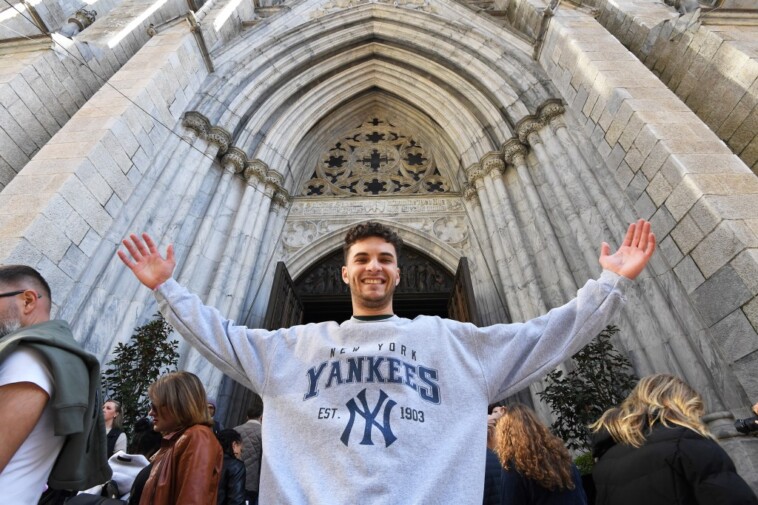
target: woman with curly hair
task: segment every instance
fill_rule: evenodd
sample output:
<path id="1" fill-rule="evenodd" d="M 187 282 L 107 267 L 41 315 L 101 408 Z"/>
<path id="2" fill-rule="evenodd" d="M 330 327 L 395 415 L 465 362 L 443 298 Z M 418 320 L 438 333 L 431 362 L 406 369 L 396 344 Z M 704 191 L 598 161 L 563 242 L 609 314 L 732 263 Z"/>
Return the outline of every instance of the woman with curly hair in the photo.
<path id="1" fill-rule="evenodd" d="M 208 413 L 205 389 L 197 376 L 188 372 L 173 372 L 160 377 L 148 388 L 148 395 L 151 401 L 150 415 L 153 419 L 153 429 L 162 434 L 161 449 L 152 457 L 152 467 L 141 494 L 140 505 L 208 505 L 216 502 L 223 457 L 222 449 L 210 427 L 214 424 Z"/>
<path id="2" fill-rule="evenodd" d="M 710 505 L 758 504 L 756 496 L 736 471 L 733 462 L 715 440 L 701 419 L 705 411 L 703 400 L 697 392 L 679 378 L 664 374 L 657 374 L 643 378 L 619 407 L 609 409 L 591 427 L 597 434 L 594 456 L 599 459 L 594 468 L 593 475 L 597 492 L 596 503 L 600 505 L 624 505 L 628 504 L 663 505 L 693 504 Z"/>
<path id="3" fill-rule="evenodd" d="M 515 404 L 504 407 L 504 413 L 495 426 L 494 437 L 494 450 L 503 465 L 501 504 L 509 505 L 587 505 L 587 500 L 581 482 L 580 474 L 562 441 L 548 430 L 539 420 L 533 410 L 522 404 Z"/>

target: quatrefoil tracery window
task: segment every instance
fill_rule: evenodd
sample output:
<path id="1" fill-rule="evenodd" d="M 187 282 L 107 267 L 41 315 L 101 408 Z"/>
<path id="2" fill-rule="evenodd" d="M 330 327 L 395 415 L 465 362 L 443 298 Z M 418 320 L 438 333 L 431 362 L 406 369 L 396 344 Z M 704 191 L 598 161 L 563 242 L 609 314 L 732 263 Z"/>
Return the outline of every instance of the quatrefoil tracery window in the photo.
<path id="1" fill-rule="evenodd" d="M 439 193 L 449 191 L 450 185 L 440 173 L 431 153 L 414 138 L 403 134 L 390 122 L 374 118 L 352 131 L 321 156 L 312 177 L 304 186 L 302 194 L 306 196 L 327 195 L 343 195 L 370 196 L 386 194 Z"/>

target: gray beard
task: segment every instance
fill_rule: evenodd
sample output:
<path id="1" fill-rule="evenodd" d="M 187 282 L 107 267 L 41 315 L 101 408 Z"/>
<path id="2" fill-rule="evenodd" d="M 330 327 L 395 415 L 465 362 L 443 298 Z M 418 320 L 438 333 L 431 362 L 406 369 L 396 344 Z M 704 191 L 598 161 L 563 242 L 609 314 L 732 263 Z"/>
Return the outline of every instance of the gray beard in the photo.
<path id="1" fill-rule="evenodd" d="M 16 331 L 21 328 L 21 323 L 17 320 L 13 320 L 9 321 L 4 321 L 0 322 L 0 339 L 11 333 Z"/>

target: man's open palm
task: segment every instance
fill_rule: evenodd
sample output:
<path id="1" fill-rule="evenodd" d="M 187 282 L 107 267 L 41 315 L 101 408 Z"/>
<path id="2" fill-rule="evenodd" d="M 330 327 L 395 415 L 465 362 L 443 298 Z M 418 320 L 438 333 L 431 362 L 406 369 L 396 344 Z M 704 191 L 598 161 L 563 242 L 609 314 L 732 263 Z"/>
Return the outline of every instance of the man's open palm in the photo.
<path id="1" fill-rule="evenodd" d="M 172 245 L 168 246 L 165 259 L 160 255 L 154 242 L 148 234 L 143 233 L 141 238 L 135 234 L 131 234 L 129 238 L 122 241 L 129 253 L 128 255 L 120 249 L 117 254 L 124 263 L 147 288 L 154 289 L 171 277 L 176 264 Z"/>
<path id="2" fill-rule="evenodd" d="M 599 261 L 602 267 L 630 279 L 635 279 L 647 264 L 656 247 L 656 237 L 650 230 L 651 226 L 648 221 L 641 219 L 629 226 L 626 236 L 621 246 L 614 254 L 610 254 L 610 246 L 603 241 Z"/>

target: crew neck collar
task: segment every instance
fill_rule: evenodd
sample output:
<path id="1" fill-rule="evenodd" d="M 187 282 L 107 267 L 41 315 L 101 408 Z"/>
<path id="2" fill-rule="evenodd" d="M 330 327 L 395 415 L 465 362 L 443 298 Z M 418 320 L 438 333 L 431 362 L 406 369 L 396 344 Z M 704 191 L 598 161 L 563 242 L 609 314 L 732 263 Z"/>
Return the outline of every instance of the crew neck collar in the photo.
<path id="1" fill-rule="evenodd" d="M 355 319 L 362 321 L 379 321 L 389 319 L 394 317 L 394 314 L 383 314 L 381 315 L 367 315 L 361 316 L 355 315 L 351 316 Z"/>

